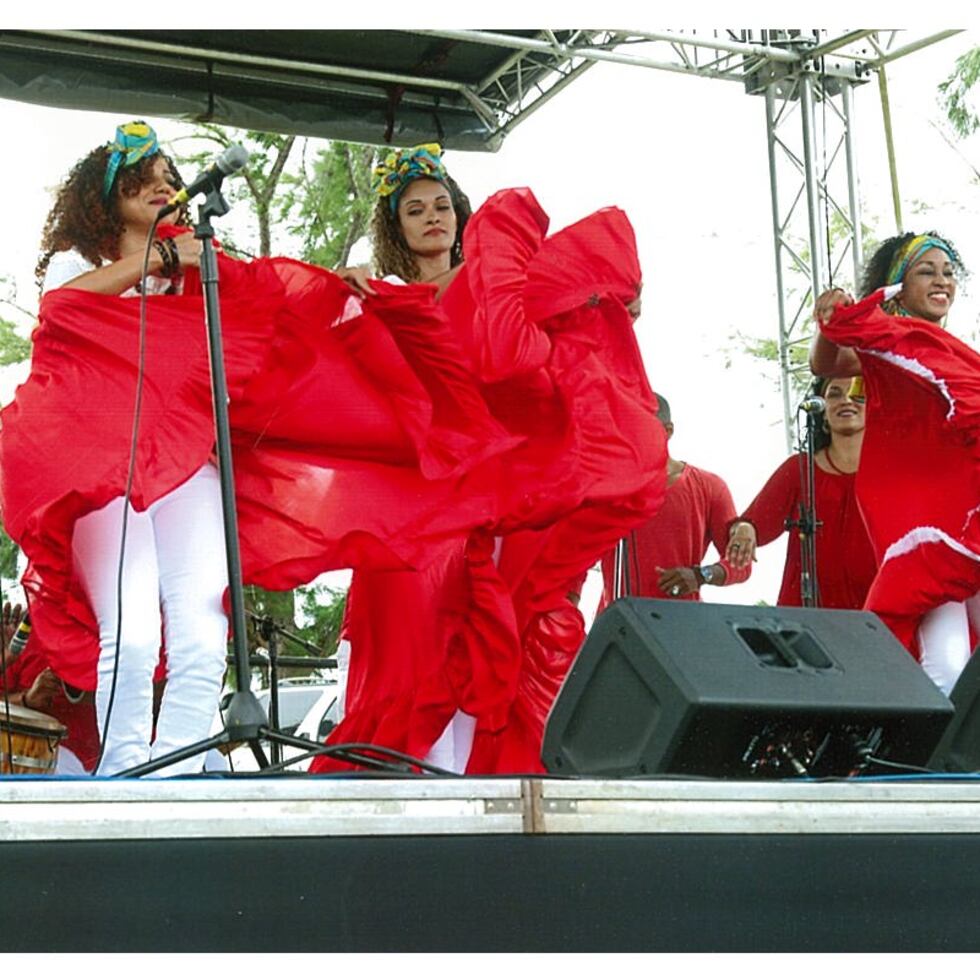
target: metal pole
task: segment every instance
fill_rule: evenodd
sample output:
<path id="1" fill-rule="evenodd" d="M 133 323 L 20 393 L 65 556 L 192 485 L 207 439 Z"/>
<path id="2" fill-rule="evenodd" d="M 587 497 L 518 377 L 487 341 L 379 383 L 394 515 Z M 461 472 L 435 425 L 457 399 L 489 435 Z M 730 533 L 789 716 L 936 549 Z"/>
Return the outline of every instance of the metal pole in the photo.
<path id="1" fill-rule="evenodd" d="M 814 80 L 812 71 L 803 71 L 800 78 L 800 100 L 802 124 L 804 177 L 808 212 L 812 296 L 814 301 L 825 287 L 827 282 L 823 259 L 824 238 L 820 210 L 820 188 L 817 176 L 816 151 L 817 135 L 814 124 Z"/>
<path id="2" fill-rule="evenodd" d="M 776 162 L 775 105 L 777 87 L 775 83 L 766 87 L 765 101 L 770 179 L 771 207 L 774 245 L 779 337 L 778 347 L 784 420 L 784 430 L 787 454 L 793 450 L 793 432 L 791 422 L 789 366 L 789 352 L 782 258 L 782 242 Z"/>
<path id="3" fill-rule="evenodd" d="M 884 127 L 894 210 L 897 234 L 904 232 L 899 191 L 892 125 L 885 67 L 881 65 L 878 70 L 878 77 Z"/>
<path id="4" fill-rule="evenodd" d="M 855 142 L 854 137 L 855 114 L 852 83 L 844 83 L 842 87 L 842 101 L 845 124 L 845 152 L 848 187 L 848 206 L 853 229 L 851 247 L 853 270 L 853 285 L 856 290 L 863 265 L 863 253 L 862 226 Z"/>
<path id="5" fill-rule="evenodd" d="M 624 570 L 626 558 L 627 543 L 625 539 L 620 539 L 617 543 L 614 553 L 613 572 L 612 598 L 614 601 L 624 596 Z"/>

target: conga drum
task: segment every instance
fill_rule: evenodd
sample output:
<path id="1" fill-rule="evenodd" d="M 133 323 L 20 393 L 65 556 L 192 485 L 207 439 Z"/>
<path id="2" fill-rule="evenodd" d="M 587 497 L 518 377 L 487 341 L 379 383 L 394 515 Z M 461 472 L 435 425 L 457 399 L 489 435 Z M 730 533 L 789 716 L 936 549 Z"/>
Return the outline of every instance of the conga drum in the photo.
<path id="1" fill-rule="evenodd" d="M 55 771 L 59 743 L 67 733 L 67 729 L 56 719 L 40 712 L 17 704 L 7 704 L 0 698 L 0 773 L 11 774 L 50 775 Z"/>

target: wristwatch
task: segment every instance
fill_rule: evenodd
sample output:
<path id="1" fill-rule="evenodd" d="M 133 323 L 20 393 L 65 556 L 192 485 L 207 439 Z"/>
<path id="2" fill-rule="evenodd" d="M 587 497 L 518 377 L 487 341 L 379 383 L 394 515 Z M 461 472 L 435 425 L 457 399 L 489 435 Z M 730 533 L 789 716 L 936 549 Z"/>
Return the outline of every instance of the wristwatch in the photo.
<path id="1" fill-rule="evenodd" d="M 711 565 L 704 565 L 695 568 L 696 573 L 703 584 L 711 584 L 714 578 L 714 567 Z"/>

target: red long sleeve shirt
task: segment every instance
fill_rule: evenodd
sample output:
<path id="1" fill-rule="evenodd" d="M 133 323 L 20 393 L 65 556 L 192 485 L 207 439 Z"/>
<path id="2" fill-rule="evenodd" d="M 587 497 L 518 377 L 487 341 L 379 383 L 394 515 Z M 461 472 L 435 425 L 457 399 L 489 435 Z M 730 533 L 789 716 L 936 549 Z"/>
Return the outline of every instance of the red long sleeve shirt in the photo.
<path id="1" fill-rule="evenodd" d="M 668 486 L 662 507 L 653 519 L 630 534 L 628 546 L 631 593 L 638 596 L 700 600 L 699 592 L 679 597 L 668 596 L 659 587 L 660 568 L 701 565 L 709 546 L 713 543 L 720 556 L 724 555 L 728 539 L 728 529 L 737 514 L 727 484 L 718 476 L 687 463 L 678 478 Z M 612 602 L 613 556 L 611 552 L 603 558 L 603 595 L 600 609 Z M 736 571 L 723 557 L 720 562 L 726 570 L 726 585 L 745 581 L 751 573 L 750 566 Z"/>
<path id="2" fill-rule="evenodd" d="M 876 561 L 855 493 L 855 476 L 851 474 L 834 475 L 815 466 L 815 499 L 817 520 L 822 522 L 815 535 L 819 605 L 828 608 L 861 609 L 876 569 Z M 797 454 L 787 459 L 773 474 L 741 518 L 755 525 L 759 547 L 768 544 L 784 533 L 786 518 L 798 519 L 801 494 L 801 456 Z M 801 552 L 799 535 L 795 532 L 789 535 L 784 573 L 778 600 L 779 605 L 801 606 Z"/>

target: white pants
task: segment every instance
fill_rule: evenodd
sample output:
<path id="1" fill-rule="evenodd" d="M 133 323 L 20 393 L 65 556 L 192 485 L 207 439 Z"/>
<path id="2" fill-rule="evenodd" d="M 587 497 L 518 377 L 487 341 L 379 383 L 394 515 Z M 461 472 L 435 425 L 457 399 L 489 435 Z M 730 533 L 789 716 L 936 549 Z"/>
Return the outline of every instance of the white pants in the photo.
<path id="1" fill-rule="evenodd" d="M 980 634 L 980 593 L 963 602 L 948 602 L 930 611 L 923 619 L 918 632 L 922 667 L 930 678 L 946 695 L 950 693 L 971 654 L 969 627 L 971 623 L 975 631 Z"/>
<path id="2" fill-rule="evenodd" d="M 458 709 L 443 732 L 426 754 L 424 761 L 452 772 L 460 774 L 464 773 L 471 753 L 474 739 L 477 718 Z"/>
<path id="3" fill-rule="evenodd" d="M 187 481 L 139 514 L 129 507 L 122 581 L 122 622 L 115 692 L 99 775 L 118 772 L 208 737 L 224 674 L 228 625 L 221 601 L 228 583 L 218 472 L 210 462 Z M 123 505 L 121 497 L 76 522 L 73 540 L 73 559 L 99 624 L 100 654 L 97 671 L 96 705 L 100 732 L 104 730 L 114 672 L 117 638 L 117 580 Z M 167 682 L 151 751 L 153 679 L 163 638 L 167 659 Z M 162 769 L 163 776 L 202 770 L 203 754 Z"/>
<path id="4" fill-rule="evenodd" d="M 476 724 L 476 718 L 458 709 L 438 739 L 429 750 L 423 760 L 439 767 L 457 773 L 464 773 L 473 746 Z M 346 689 L 351 653 L 351 643 L 343 638 L 339 643 L 336 654 L 339 675 L 338 696 L 339 707 L 338 721 L 344 717 L 346 705 Z"/>

